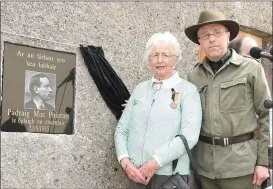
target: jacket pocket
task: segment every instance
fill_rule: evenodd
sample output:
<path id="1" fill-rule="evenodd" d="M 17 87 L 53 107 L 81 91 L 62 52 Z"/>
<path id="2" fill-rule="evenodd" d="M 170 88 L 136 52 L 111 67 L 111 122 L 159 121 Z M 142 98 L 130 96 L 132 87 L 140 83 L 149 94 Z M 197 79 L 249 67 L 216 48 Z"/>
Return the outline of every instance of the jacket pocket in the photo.
<path id="1" fill-rule="evenodd" d="M 220 86 L 220 111 L 226 113 L 240 111 L 245 110 L 246 106 L 246 88 L 247 78 L 238 78 L 238 79 L 226 82 L 221 83 Z"/>
<path id="2" fill-rule="evenodd" d="M 201 85 L 199 86 L 198 84 L 197 88 L 200 95 L 200 98 L 202 107 L 202 111 L 205 112 L 206 110 L 206 96 L 207 86 L 209 85 Z"/>

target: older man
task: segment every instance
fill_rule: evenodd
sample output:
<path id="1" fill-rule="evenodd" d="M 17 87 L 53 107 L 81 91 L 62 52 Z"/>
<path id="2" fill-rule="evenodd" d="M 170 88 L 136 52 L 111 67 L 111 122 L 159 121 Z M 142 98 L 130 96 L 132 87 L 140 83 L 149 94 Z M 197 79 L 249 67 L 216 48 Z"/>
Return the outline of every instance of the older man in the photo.
<path id="1" fill-rule="evenodd" d="M 236 38 L 230 42 L 228 47 L 234 49 L 237 53 L 242 55 L 245 56 L 249 56 L 250 58 L 250 53 L 249 55 L 250 50 L 252 47 L 256 47 L 258 46 L 256 41 L 252 38 L 248 36 L 241 36 Z"/>
<path id="2" fill-rule="evenodd" d="M 268 157 L 267 150 L 269 142 L 268 110 L 263 105 L 265 100 L 271 99 L 270 93 L 262 65 L 250 58 L 244 57 L 236 53 L 236 51 L 228 49 L 228 42 L 236 37 L 239 31 L 239 26 L 237 22 L 225 19 L 225 17 L 220 11 L 205 11 L 200 14 L 198 23 L 185 29 L 186 36 L 192 41 L 200 46 L 206 56 L 202 62 L 197 64 L 188 76 L 188 80 L 193 83 L 198 87 L 202 104 L 203 116 L 202 126 L 198 143 L 194 151 L 202 181 L 204 189 L 240 189 L 259 188 L 259 186 L 265 179 L 269 177 L 268 168 Z M 254 131 L 259 128 L 262 136 L 258 141 L 254 139 Z"/>

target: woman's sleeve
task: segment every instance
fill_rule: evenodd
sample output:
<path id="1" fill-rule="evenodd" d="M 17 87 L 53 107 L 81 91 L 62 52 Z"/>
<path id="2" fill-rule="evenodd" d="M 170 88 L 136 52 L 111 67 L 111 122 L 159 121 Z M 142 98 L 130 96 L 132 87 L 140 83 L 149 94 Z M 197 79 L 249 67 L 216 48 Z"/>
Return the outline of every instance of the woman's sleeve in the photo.
<path id="1" fill-rule="evenodd" d="M 129 157 L 127 147 L 127 141 L 128 133 L 130 125 L 131 116 L 134 114 L 132 114 L 134 103 L 134 93 L 136 92 L 133 92 L 129 99 L 127 104 L 123 112 L 121 117 L 118 122 L 118 124 L 115 130 L 115 134 L 114 139 L 116 152 L 119 163 L 123 157 Z"/>

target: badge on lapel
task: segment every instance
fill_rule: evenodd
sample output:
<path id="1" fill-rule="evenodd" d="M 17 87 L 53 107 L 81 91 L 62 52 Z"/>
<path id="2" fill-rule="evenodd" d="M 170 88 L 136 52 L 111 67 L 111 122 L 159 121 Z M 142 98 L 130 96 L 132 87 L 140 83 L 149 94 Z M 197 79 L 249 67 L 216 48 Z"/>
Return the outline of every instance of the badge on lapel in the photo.
<path id="1" fill-rule="evenodd" d="M 174 89 L 175 88 L 171 88 L 172 96 L 171 97 L 172 101 L 173 101 L 170 105 L 171 108 L 176 109 L 177 107 L 177 106 L 176 102 L 179 96 L 179 92 L 178 94 Z"/>

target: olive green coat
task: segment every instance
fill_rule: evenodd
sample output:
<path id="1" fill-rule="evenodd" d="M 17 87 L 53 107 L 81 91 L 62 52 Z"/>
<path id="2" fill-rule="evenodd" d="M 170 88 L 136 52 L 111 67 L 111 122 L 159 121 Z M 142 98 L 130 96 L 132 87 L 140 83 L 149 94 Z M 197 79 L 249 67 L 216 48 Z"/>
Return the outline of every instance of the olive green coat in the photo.
<path id="1" fill-rule="evenodd" d="M 271 99 L 270 92 L 262 65 L 254 59 L 241 56 L 232 49 L 232 56 L 214 75 L 206 59 L 201 63 L 197 64 L 193 70 L 188 76 L 188 80 L 197 86 L 199 91 L 202 105 L 203 117 L 201 130 L 200 134 L 203 135 L 213 137 L 217 136 L 228 137 L 240 135 L 251 132 L 260 127 L 261 139 L 258 141 L 254 139 L 245 142 L 224 146 L 215 146 L 199 141 L 193 152 L 197 162 L 198 169 L 200 174 L 209 178 L 229 178 L 253 174 L 255 165 L 268 165 L 269 126 L 269 112 L 263 105 L 265 100 Z"/>

